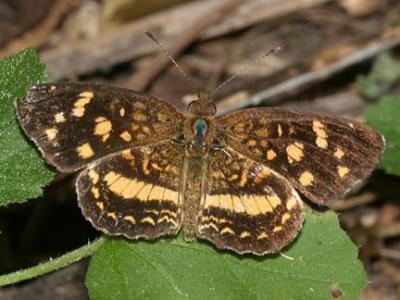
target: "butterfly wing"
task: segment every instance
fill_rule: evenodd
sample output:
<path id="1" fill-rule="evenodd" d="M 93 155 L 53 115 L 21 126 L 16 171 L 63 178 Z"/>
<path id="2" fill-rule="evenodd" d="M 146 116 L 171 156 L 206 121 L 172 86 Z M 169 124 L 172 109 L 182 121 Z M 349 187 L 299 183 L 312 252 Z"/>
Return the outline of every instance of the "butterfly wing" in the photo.
<path id="1" fill-rule="evenodd" d="M 79 204 L 85 217 L 97 228 L 110 235 L 123 235 L 129 238 L 143 237 L 151 239 L 164 235 L 176 234 L 181 226 L 182 214 L 182 202 L 181 198 L 182 184 L 182 175 L 184 156 L 184 150 L 181 145 L 171 141 L 166 141 L 148 146 L 142 146 L 112 154 L 89 165 L 79 176 L 76 183 Z"/>
<path id="2" fill-rule="evenodd" d="M 258 255 L 277 252 L 295 238 L 299 231 L 303 222 L 303 212 L 302 201 L 290 183 L 280 175 L 262 164 L 246 157 L 231 148 L 227 147 L 210 153 L 209 160 L 208 183 L 199 214 L 197 234 L 199 238 L 209 240 L 219 248 L 226 248 L 231 249 L 241 254 L 246 253 L 252 253 Z"/>
<path id="3" fill-rule="evenodd" d="M 307 113 L 274 109 L 247 109 L 220 117 L 217 121 L 223 142 L 247 157 L 251 157 L 285 177 L 302 193 L 312 201 L 318 204 L 323 204 L 327 201 L 342 197 L 345 193 L 369 174 L 377 164 L 384 147 L 383 137 L 367 126 L 353 121 L 317 113 Z"/>
<path id="4" fill-rule="evenodd" d="M 184 117 L 178 110 L 162 100 L 155 97 L 145 96 L 130 90 L 97 84 L 63 82 L 37 85 L 30 88 L 26 96 L 17 101 L 17 112 L 20 123 L 27 135 L 36 143 L 48 162 L 64 172 L 72 172 L 97 159 L 116 151 L 167 139 L 177 135 L 182 131 Z"/>

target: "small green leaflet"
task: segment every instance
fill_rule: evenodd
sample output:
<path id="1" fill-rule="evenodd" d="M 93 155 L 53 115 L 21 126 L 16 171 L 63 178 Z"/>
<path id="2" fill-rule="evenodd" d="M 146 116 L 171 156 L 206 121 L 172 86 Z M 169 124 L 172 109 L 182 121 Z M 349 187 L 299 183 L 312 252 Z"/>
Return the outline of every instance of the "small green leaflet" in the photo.
<path id="1" fill-rule="evenodd" d="M 49 81 L 49 77 L 34 50 L 27 49 L 16 55 L 8 57 L 0 60 L 0 205 L 6 205 L 15 202 L 23 202 L 28 198 L 32 198 L 40 196 L 42 192 L 41 188 L 53 179 L 53 172 L 47 167 L 34 146 L 29 142 L 20 128 L 16 118 L 15 107 L 15 100 L 25 94 L 29 86 L 38 83 Z"/>
<path id="2" fill-rule="evenodd" d="M 386 143 L 386 149 L 381 159 L 379 167 L 383 169 L 386 173 L 394 175 L 400 175 L 400 121 L 399 117 L 400 109 L 400 96 L 385 96 L 375 105 L 368 107 L 365 114 L 366 115 L 367 123 L 384 135 Z"/>

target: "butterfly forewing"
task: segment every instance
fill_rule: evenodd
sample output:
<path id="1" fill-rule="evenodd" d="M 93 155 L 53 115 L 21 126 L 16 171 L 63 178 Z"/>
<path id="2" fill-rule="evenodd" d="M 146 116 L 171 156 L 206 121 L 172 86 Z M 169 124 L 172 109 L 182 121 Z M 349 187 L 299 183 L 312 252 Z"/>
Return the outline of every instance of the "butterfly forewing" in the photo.
<path id="1" fill-rule="evenodd" d="M 124 235 L 130 238 L 146 237 L 151 239 L 163 235 L 176 234 L 181 225 L 182 215 L 181 205 L 182 173 L 184 157 L 184 150 L 182 146 L 172 141 L 165 141 L 154 145 L 137 147 L 110 155 L 95 162 L 82 172 L 76 181 L 79 203 L 83 213 L 90 222 L 97 228 L 109 234 L 116 235 Z"/>
<path id="2" fill-rule="evenodd" d="M 370 173 L 378 161 L 380 155 L 384 148 L 384 139 L 372 129 L 362 124 L 352 121 L 316 113 L 306 113 L 273 109 L 247 109 L 220 117 L 217 121 L 224 143 L 246 156 L 254 159 L 277 172 L 289 180 L 295 187 L 312 201 L 319 204 L 341 197 L 351 188 Z"/>
<path id="3" fill-rule="evenodd" d="M 294 239 L 301 227 L 303 220 L 302 202 L 297 193 L 288 181 L 280 175 L 255 160 L 247 158 L 231 148 L 227 147 L 211 153 L 209 159 L 209 171 L 206 192 L 201 208 L 198 223 L 198 236 L 210 241 L 220 248 L 228 248 L 240 253 L 251 253 L 259 255 L 276 252 Z"/>
<path id="4" fill-rule="evenodd" d="M 19 121 L 27 135 L 38 145 L 47 161 L 63 172 L 72 172 L 95 160 L 113 152 L 166 139 L 181 134 L 184 117 L 179 111 L 157 97 L 145 96 L 130 90 L 96 84 L 76 83 L 67 82 L 38 85 L 30 88 L 26 97 L 19 99 L 17 103 L 17 110 Z"/>

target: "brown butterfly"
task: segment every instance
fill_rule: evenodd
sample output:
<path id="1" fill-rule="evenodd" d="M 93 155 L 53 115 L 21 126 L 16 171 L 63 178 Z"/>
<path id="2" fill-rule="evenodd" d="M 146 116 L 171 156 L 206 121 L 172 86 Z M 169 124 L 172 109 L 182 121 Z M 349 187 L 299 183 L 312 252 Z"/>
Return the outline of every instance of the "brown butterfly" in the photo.
<path id="1" fill-rule="evenodd" d="M 110 235 L 123 235 L 132 239 L 143 237 L 149 239 L 176 234 L 182 228 L 184 238 L 189 241 L 196 237 L 210 241 L 219 248 L 228 248 L 240 253 L 252 253 L 258 255 L 277 252 L 296 237 L 303 223 L 303 205 L 297 190 L 319 206 L 341 197 L 371 172 L 384 148 L 384 140 L 376 131 L 362 124 L 329 115 L 264 108 L 247 109 L 216 117 L 216 108 L 207 93 L 199 93 L 197 100 L 190 103 L 185 115 L 161 99 L 125 89 L 96 84 L 67 82 L 36 85 L 29 89 L 27 96 L 17 101 L 17 112 L 20 123 L 27 135 L 36 143 L 47 162 L 62 172 L 81 171 L 76 182 L 79 204 L 85 217 L 97 228 Z"/>

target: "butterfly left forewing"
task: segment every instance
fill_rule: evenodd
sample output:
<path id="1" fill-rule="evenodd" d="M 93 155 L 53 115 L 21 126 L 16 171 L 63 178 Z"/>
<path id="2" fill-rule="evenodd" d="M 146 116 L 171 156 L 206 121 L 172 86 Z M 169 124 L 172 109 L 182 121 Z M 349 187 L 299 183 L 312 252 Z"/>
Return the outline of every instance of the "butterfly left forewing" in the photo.
<path id="1" fill-rule="evenodd" d="M 82 168 L 87 164 L 111 153 L 139 145 L 143 145 L 173 137 L 179 135 L 182 129 L 184 117 L 178 110 L 159 98 L 149 96 L 145 96 L 131 90 L 98 84 L 85 83 L 62 82 L 36 85 L 29 89 L 27 95 L 17 101 L 17 114 L 21 125 L 25 132 L 38 146 L 46 160 L 63 172 L 72 172 Z"/>
<path id="2" fill-rule="evenodd" d="M 141 237 L 152 239 L 159 236 L 176 234 L 181 227 L 182 215 L 182 175 L 184 156 L 182 146 L 172 141 L 165 141 L 154 145 L 141 146 L 115 153 L 100 159 L 90 165 L 79 175 L 76 185 L 78 196 L 78 202 L 85 217 L 97 228 L 108 234 L 115 235 L 122 235 L 133 239 Z"/>
<path id="3" fill-rule="evenodd" d="M 207 187 L 202 201 L 198 219 L 198 227 L 197 234 L 199 238 L 209 240 L 219 248 L 225 248 L 233 250 L 239 253 L 252 253 L 258 255 L 277 252 L 296 237 L 301 227 L 303 220 L 303 208 L 301 199 L 288 181 L 274 171 L 255 161 L 246 157 L 228 147 L 210 152 Z"/>
<path id="4" fill-rule="evenodd" d="M 384 141 L 382 136 L 367 126 L 353 121 L 317 113 L 308 113 L 275 109 L 249 109 L 224 115 L 218 119 L 219 129 L 223 142 L 247 157 L 251 157 L 285 177 L 302 193 L 315 203 L 322 204 L 341 197 L 370 173 L 378 162 L 380 155 L 384 148 Z"/>

